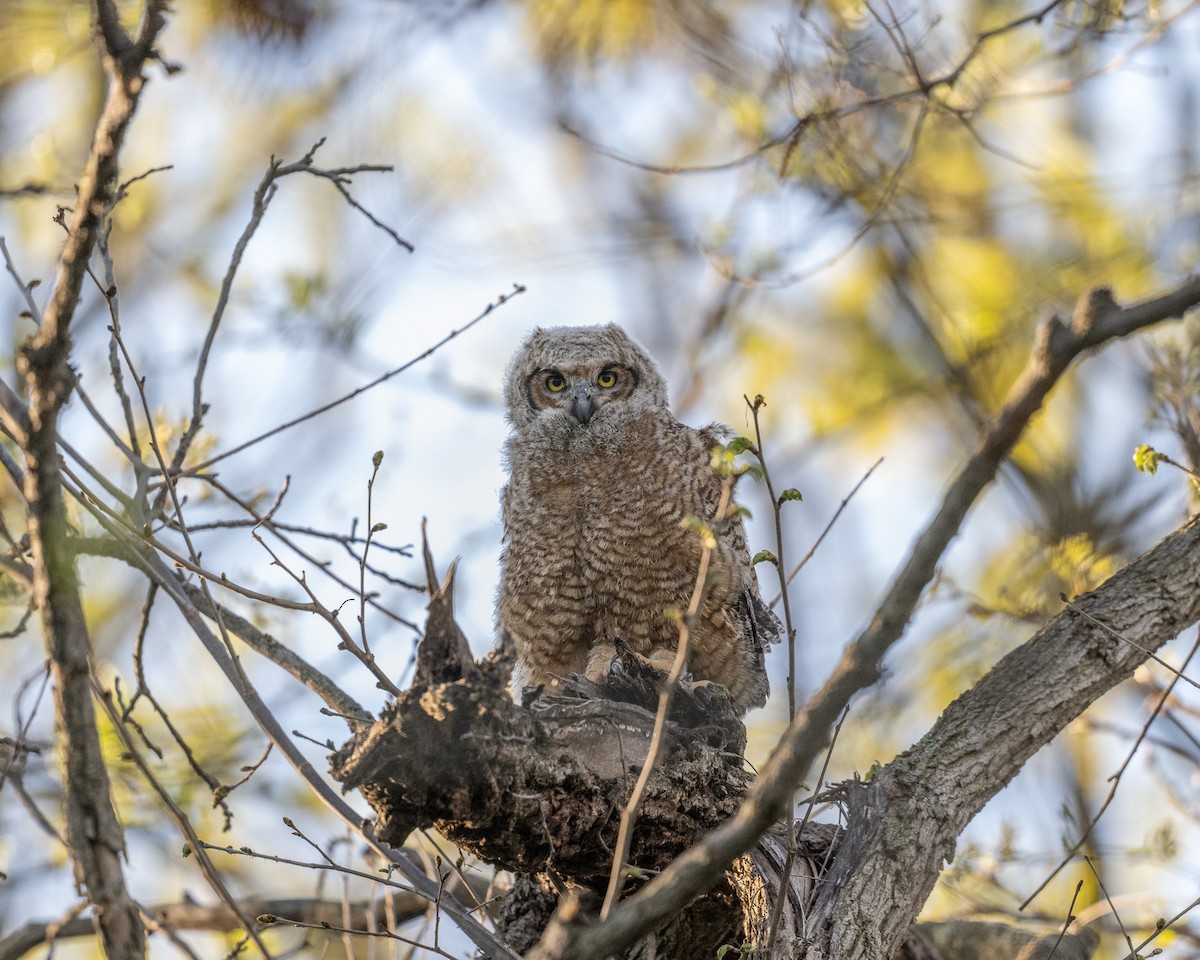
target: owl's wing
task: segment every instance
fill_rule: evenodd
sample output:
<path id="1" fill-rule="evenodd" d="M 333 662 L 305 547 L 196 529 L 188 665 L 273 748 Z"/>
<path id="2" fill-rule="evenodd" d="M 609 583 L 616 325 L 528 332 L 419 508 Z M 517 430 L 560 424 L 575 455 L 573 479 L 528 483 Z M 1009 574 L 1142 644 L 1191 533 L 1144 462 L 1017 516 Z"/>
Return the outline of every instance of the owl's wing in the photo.
<path id="1" fill-rule="evenodd" d="M 783 624 L 770 608 L 762 600 L 756 590 L 746 589 L 741 596 L 748 629 L 748 638 L 752 648 L 761 658 L 770 646 L 782 641 L 784 633 Z"/>

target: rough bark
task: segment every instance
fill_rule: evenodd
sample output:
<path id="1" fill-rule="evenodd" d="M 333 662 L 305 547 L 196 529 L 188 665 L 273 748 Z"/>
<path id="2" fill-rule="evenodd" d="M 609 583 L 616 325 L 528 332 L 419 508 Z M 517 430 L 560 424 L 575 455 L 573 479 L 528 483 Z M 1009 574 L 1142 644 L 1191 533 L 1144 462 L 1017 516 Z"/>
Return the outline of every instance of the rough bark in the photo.
<path id="1" fill-rule="evenodd" d="M 1017 774 L 1026 761 L 1099 697 L 1127 677 L 1154 651 L 1200 619 L 1200 518 L 1194 519 L 1052 620 L 1030 640 L 1004 658 L 970 690 L 949 706 L 928 734 L 866 783 L 853 783 L 848 788 L 847 838 L 815 903 L 812 930 L 820 946 L 806 957 L 887 957 L 908 930 L 946 861 L 953 860 L 956 838 L 984 804 Z"/>
<path id="2" fill-rule="evenodd" d="M 345 788 L 358 788 L 376 812 L 379 839 L 398 845 L 415 829 L 433 826 L 454 843 L 489 862 L 519 873 L 552 871 L 569 883 L 594 887 L 607 879 L 621 809 L 641 768 L 649 746 L 654 714 L 644 701 L 655 696 L 654 679 L 634 671 L 648 670 L 630 658 L 603 689 L 577 677 L 564 695 L 538 699 L 529 709 L 514 703 L 485 666 L 479 683 L 464 679 L 412 686 L 372 727 L 356 736 L 332 758 L 332 772 Z M 744 729 L 724 688 L 705 686 L 684 695 L 666 730 L 665 757 L 647 792 L 629 861 L 639 870 L 658 870 L 706 829 L 726 819 L 738 807 L 750 778 L 743 765 Z"/>

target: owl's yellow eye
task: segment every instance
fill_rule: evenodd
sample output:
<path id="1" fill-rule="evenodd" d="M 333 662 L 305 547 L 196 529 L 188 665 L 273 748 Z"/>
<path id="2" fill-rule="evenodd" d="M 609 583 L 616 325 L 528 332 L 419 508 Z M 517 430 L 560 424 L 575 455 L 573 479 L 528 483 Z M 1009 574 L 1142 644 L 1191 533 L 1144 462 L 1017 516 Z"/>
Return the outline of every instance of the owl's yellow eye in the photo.
<path id="1" fill-rule="evenodd" d="M 611 370 L 605 370 L 598 375 L 596 383 L 602 388 L 609 389 L 616 385 L 618 378 L 616 372 Z"/>
<path id="2" fill-rule="evenodd" d="M 558 374 L 551 374 L 546 379 L 545 384 L 547 389 L 554 393 L 563 391 L 566 387 L 566 381 L 564 377 Z"/>

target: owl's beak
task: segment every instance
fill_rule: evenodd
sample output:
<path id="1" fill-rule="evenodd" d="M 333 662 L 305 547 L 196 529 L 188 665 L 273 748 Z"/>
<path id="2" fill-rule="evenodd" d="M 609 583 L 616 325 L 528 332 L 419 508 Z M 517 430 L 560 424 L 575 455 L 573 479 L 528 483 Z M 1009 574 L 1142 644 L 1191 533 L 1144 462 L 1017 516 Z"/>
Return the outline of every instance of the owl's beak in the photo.
<path id="1" fill-rule="evenodd" d="M 569 408 L 570 414 L 582 425 L 587 425 L 598 409 L 590 390 L 585 386 L 579 386 L 574 390 Z"/>

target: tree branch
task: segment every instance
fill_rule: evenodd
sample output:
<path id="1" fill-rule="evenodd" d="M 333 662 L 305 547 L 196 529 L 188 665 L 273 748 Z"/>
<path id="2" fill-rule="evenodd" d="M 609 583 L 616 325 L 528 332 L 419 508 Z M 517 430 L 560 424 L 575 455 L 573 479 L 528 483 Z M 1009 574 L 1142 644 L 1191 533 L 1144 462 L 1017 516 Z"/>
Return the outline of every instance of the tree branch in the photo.
<path id="1" fill-rule="evenodd" d="M 57 449 L 59 412 L 69 396 L 73 380 L 69 367 L 70 323 L 78 304 L 82 282 L 104 218 L 114 198 L 118 179 L 118 154 L 144 84 L 141 70 L 163 23 L 161 4 L 147 0 L 142 36 L 135 46 L 126 35 L 113 0 L 95 0 L 93 11 L 95 32 L 109 87 L 79 187 L 53 290 L 39 329 L 21 348 L 17 364 L 30 396 L 29 431 L 22 445 L 27 467 L 25 488 L 34 573 L 34 596 L 41 613 L 43 631 L 55 683 L 57 722 L 63 762 L 65 820 L 75 875 L 93 903 L 93 921 L 109 960 L 141 960 L 146 949 L 140 912 L 127 891 L 121 861 L 124 845 L 123 832 L 113 807 L 90 691 L 90 645 L 70 546 Z"/>
<path id="2" fill-rule="evenodd" d="M 953 858 L 957 835 L 994 795 L 1014 777 L 1028 759 L 1103 694 L 1130 675 L 1155 650 L 1200 619 L 1200 518 L 1190 522 L 1075 603 L 1088 617 L 1069 608 L 1047 624 L 1033 638 L 1001 660 L 982 680 L 948 707 L 930 731 L 917 744 L 865 782 L 850 787 L 850 814 L 842 847 L 814 908 L 810 933 L 820 938 L 824 924 L 830 927 L 829 957 L 886 956 L 904 937 L 945 862 Z"/>
<path id="3" fill-rule="evenodd" d="M 237 916 L 240 926 L 256 944 L 264 960 L 273 959 L 251 918 L 237 903 L 201 843 L 189 819 L 155 776 L 138 749 L 115 704 L 112 694 L 94 682 L 96 692 L 113 728 L 124 746 L 126 755 L 138 769 L 179 831 L 191 845 L 202 875 L 222 903 Z"/>

